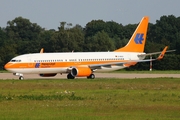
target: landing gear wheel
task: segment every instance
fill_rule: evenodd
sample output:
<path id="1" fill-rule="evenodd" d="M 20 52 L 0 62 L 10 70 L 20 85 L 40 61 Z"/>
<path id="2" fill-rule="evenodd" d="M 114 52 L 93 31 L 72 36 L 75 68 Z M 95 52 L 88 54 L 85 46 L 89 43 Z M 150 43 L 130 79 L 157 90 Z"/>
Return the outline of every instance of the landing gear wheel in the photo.
<path id="1" fill-rule="evenodd" d="M 24 78 L 25 77 L 21 76 L 20 75 L 19 80 L 24 80 Z"/>
<path id="2" fill-rule="evenodd" d="M 67 79 L 74 79 L 75 77 L 71 75 L 71 74 L 70 72 L 67 76 Z"/>
<path id="3" fill-rule="evenodd" d="M 94 79 L 95 77 L 94 73 L 93 75 L 92 73 L 91 75 L 86 78 L 89 79 Z"/>

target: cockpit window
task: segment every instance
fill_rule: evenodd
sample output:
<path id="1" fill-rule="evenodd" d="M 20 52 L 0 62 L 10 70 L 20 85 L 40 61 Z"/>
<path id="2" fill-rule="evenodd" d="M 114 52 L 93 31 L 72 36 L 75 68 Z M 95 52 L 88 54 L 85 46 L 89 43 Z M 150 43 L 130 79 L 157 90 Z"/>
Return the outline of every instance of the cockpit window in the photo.
<path id="1" fill-rule="evenodd" d="M 9 62 L 16 62 L 16 60 L 12 60 Z"/>
<path id="2" fill-rule="evenodd" d="M 21 60 L 12 60 L 9 62 L 21 62 Z"/>

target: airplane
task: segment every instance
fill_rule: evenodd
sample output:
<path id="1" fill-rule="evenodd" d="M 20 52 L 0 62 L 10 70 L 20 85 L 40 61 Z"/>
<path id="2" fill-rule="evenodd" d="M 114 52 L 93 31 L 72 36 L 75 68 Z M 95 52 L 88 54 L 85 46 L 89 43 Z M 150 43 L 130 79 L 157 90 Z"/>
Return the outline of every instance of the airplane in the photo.
<path id="1" fill-rule="evenodd" d="M 148 26 L 149 18 L 148 16 L 144 16 L 141 20 L 135 31 L 131 37 L 128 43 L 123 47 L 118 49 L 111 52 L 110 51 L 106 52 L 72 52 L 50 53 L 43 53 L 44 49 L 41 49 L 40 53 L 24 54 L 13 58 L 3 67 L 7 70 L 11 72 L 15 75 L 19 76 L 19 79 L 22 80 L 24 79 L 23 74 L 26 73 L 34 73 L 38 74 L 42 77 L 52 77 L 58 74 L 58 73 L 62 74 L 66 73 L 67 75 L 67 79 L 73 79 L 76 77 L 86 77 L 89 79 L 94 79 L 95 77 L 94 72 L 97 71 L 109 71 L 121 69 L 132 66 L 139 62 L 145 62 L 159 60 L 163 58 L 165 53 L 167 49 L 167 45 L 162 52 L 151 53 L 145 54 L 144 50 L 146 39 L 147 30 Z M 160 53 L 159 57 L 155 59 L 145 59 L 146 55 L 157 54 L 158 54 Z"/>

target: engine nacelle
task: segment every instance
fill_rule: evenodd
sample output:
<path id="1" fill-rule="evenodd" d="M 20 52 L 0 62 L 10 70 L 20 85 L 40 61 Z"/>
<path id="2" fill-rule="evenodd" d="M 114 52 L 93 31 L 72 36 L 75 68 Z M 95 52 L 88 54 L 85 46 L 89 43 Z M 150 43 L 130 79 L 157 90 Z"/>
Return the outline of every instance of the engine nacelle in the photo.
<path id="1" fill-rule="evenodd" d="M 56 76 L 57 73 L 49 73 L 45 74 L 38 74 L 42 77 L 52 77 Z"/>
<path id="2" fill-rule="evenodd" d="M 72 76 L 77 77 L 81 77 L 90 76 L 92 74 L 92 70 L 88 67 L 78 67 L 76 68 L 75 66 L 73 69 L 72 67 L 71 74 Z"/>

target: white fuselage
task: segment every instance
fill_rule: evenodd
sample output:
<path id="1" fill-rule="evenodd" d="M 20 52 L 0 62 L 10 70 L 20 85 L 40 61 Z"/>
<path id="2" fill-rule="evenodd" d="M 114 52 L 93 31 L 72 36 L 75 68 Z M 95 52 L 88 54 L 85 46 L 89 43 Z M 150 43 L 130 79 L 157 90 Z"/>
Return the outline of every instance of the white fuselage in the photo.
<path id="1" fill-rule="evenodd" d="M 18 56 L 12 59 L 5 67 L 8 71 L 15 73 L 67 73 L 69 69 L 69 68 L 73 67 L 84 66 L 96 65 L 100 64 L 100 66 L 97 71 L 102 70 L 108 70 L 108 71 L 121 69 L 127 66 L 122 65 L 117 65 L 119 66 L 114 65 L 106 67 L 102 66 L 101 68 L 101 64 L 111 63 L 116 62 L 121 62 L 133 60 L 141 60 L 145 58 L 143 57 L 138 57 L 139 54 L 144 54 L 146 53 L 128 52 L 71 52 L 67 53 L 42 53 L 26 54 Z"/>

